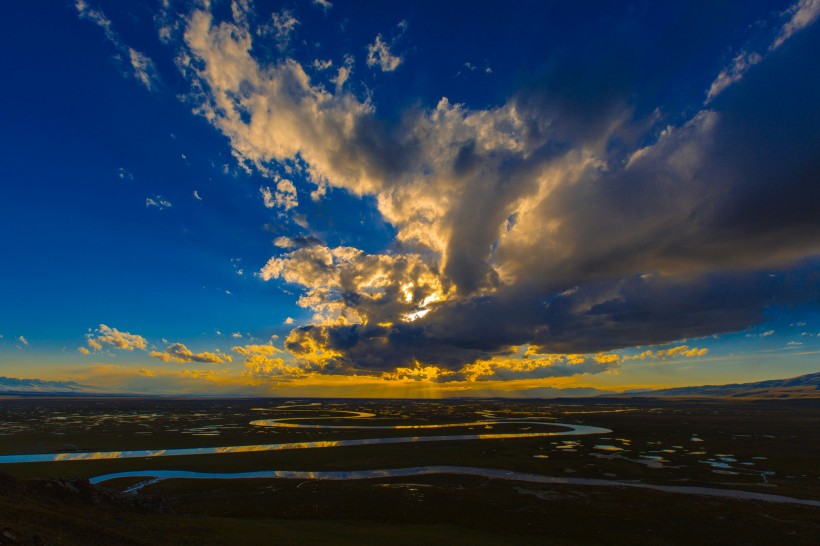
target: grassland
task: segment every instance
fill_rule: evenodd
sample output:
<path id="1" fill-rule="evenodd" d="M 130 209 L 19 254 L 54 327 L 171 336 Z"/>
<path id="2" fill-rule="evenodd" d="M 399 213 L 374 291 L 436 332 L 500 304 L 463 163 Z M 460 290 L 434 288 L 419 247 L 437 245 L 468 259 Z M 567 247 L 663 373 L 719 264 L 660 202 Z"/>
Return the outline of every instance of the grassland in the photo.
<path id="1" fill-rule="evenodd" d="M 820 405 L 815 401 L 586 400 L 582 401 L 322 401 L 320 406 L 297 406 L 304 401 L 258 400 L 82 399 L 4 399 L 0 405 L 0 454 L 257 444 L 406 435 L 408 431 L 295 429 L 249 426 L 251 419 L 313 416 L 320 423 L 351 424 L 339 410 L 374 413 L 361 424 L 453 423 L 488 418 L 536 417 L 540 420 L 593 425 L 613 429 L 609 435 L 360 446 L 219 455 L 3 465 L 8 477 L 0 483 L 0 526 L 22 543 L 103 544 L 238 544 L 277 543 L 486 544 L 813 544 L 820 531 L 820 508 L 611 488 L 534 484 L 452 475 L 335 482 L 292 480 L 168 480 L 146 486 L 137 495 L 120 493 L 139 479 L 123 479 L 92 487 L 82 480 L 102 474 L 135 469 L 168 469 L 213 472 L 244 472 L 254 470 L 360 470 L 430 465 L 451 465 L 496 468 L 554 476 L 588 477 L 668 485 L 691 485 L 744 490 L 820 500 Z M 492 432 L 512 432 L 529 428 L 523 424 L 492 426 Z M 474 434 L 481 426 L 455 430 Z M 413 434 L 442 434 L 433 429 Z"/>

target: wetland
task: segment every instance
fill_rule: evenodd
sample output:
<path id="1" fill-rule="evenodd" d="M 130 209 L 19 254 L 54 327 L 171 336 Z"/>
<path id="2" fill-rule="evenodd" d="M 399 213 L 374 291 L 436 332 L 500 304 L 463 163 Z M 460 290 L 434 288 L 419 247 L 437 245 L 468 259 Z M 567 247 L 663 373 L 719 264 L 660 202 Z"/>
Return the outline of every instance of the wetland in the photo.
<path id="1" fill-rule="evenodd" d="M 70 513 L 113 511 L 126 526 L 113 527 L 125 543 L 257 543 L 261 534 L 318 533 L 326 543 L 391 542 L 461 543 L 453 537 L 479 537 L 486 543 L 559 544 L 686 544 L 708 535 L 728 544 L 777 543 L 776 537 L 788 538 L 790 544 L 810 544 L 820 531 L 820 445 L 817 428 L 820 406 L 814 401 L 747 401 L 620 399 L 550 400 L 296 400 L 272 399 L 37 398 L 5 398 L 0 405 L 0 472 L 4 473 L 2 524 L 24 542 L 45 532 L 35 524 L 38 510 L 57 502 L 51 517 L 66 529 L 61 540 L 67 544 L 87 526 L 105 526 L 105 516 L 76 520 Z M 91 495 L 110 495 L 118 501 L 83 507 L 83 496 L 72 489 Z M 14 502 L 10 489 L 24 489 L 32 502 Z M 194 519 L 200 531 L 176 535 Z M 140 519 L 145 510 L 159 510 L 161 517 Z M 48 492 L 67 488 L 70 494 L 51 498 Z M 240 534 L 226 532 L 238 526 Z"/>

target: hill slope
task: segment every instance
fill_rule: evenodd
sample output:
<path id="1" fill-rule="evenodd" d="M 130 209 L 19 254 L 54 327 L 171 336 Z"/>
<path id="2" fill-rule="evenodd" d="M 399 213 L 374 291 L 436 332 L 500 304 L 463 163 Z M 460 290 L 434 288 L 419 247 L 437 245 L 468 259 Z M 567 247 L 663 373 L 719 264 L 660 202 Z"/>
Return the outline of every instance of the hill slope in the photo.
<path id="1" fill-rule="evenodd" d="M 770 380 L 758 382 L 737 384 L 695 386 L 666 389 L 630 394 L 634 396 L 667 397 L 719 397 L 742 398 L 767 398 L 772 399 L 795 398 L 820 398 L 820 372 L 787 379 Z"/>

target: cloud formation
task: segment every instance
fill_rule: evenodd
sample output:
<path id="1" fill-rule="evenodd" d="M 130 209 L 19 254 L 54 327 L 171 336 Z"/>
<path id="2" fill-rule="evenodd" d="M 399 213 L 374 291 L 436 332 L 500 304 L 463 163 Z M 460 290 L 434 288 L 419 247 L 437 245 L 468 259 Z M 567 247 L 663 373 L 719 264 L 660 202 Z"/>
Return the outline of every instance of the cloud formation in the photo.
<path id="1" fill-rule="evenodd" d="M 256 34 L 248 16 L 219 22 L 208 9 L 195 9 L 187 18 L 179 66 L 191 84 L 197 112 L 229 138 L 237 160 L 276 180 L 276 165 L 297 169 L 320 189 L 328 186 L 375 199 L 380 214 L 398 233 L 391 247 L 379 253 L 280 236 L 275 243 L 281 250 L 261 269 L 261 277 L 301 288 L 300 305 L 314 312 L 312 324 L 293 329 L 284 344 L 301 365 L 330 373 L 360 371 L 443 376 L 512 356 L 517 346 L 530 344 L 534 354 L 564 355 L 559 363 L 546 357 L 519 364 L 489 366 L 493 371 L 532 367 L 545 373 L 591 373 L 614 364 L 591 358 L 578 365 L 565 358 L 639 345 L 651 345 L 746 328 L 761 320 L 765 306 L 820 296 L 812 260 L 820 251 L 820 218 L 814 204 L 820 201 L 820 158 L 811 144 L 820 141 L 817 56 L 818 34 L 809 24 L 817 18 L 816 1 L 798 2 L 771 43 L 772 53 L 740 52 L 705 91 L 706 105 L 664 128 L 636 113 L 628 98 L 632 83 L 605 70 L 579 75 L 575 67 L 555 65 L 497 106 L 475 110 L 442 98 L 435 107 L 408 109 L 397 123 L 381 120 L 372 101 L 357 97 L 344 85 L 351 73 L 339 73 L 332 91 L 312 79 L 301 63 L 285 55 L 263 65 L 252 53 Z M 368 65 L 394 71 L 400 64 L 380 35 L 368 49 Z M 296 194 L 279 179 L 275 190 L 260 189 L 266 206 L 287 210 L 297 205 Z M 779 47 L 802 28 L 807 36 L 792 47 Z"/>
<path id="2" fill-rule="evenodd" d="M 820 0 L 800 0 L 784 13 L 789 18 L 782 26 L 776 38 L 770 47 L 770 51 L 778 48 L 797 32 L 805 28 L 814 23 L 820 14 Z"/>
<path id="3" fill-rule="evenodd" d="M 328 0 L 312 0 L 312 3 L 317 6 L 320 7 L 326 12 L 332 7 L 332 3 Z"/>
<path id="4" fill-rule="evenodd" d="M 232 350 L 245 357 L 243 376 L 256 380 L 271 379 L 292 379 L 306 376 L 310 372 L 306 368 L 286 361 L 281 357 L 276 357 L 272 355 L 283 354 L 282 350 L 269 343 L 268 345 L 256 345 L 234 346 Z"/>
<path id="5" fill-rule="evenodd" d="M 130 67 L 130 75 L 144 85 L 150 91 L 156 91 L 160 81 L 159 74 L 152 59 L 143 53 L 126 45 L 118 33 L 114 31 L 112 23 L 101 10 L 93 8 L 83 0 L 76 0 L 74 6 L 80 18 L 91 22 L 101 28 L 108 41 L 116 48 L 119 60 Z"/>
<path id="6" fill-rule="evenodd" d="M 146 208 L 154 207 L 159 210 L 163 210 L 172 206 L 171 202 L 159 195 L 152 198 L 150 197 L 146 198 Z"/>
<path id="7" fill-rule="evenodd" d="M 380 68 L 383 72 L 391 72 L 396 70 L 403 61 L 402 57 L 394 54 L 390 51 L 390 47 L 384 40 L 381 34 L 378 34 L 373 43 L 368 45 L 367 64 L 371 68 L 376 67 Z"/>
<path id="8" fill-rule="evenodd" d="M 270 187 L 261 187 L 259 190 L 266 208 L 277 208 L 285 212 L 298 206 L 298 197 L 295 185 L 289 179 L 279 179 L 276 184 L 275 190 L 273 192 Z"/>
<path id="9" fill-rule="evenodd" d="M 179 363 L 194 362 L 214 364 L 229 363 L 232 359 L 231 355 L 208 352 L 192 353 L 184 344 L 178 343 L 170 344 L 163 352 L 153 351 L 149 352 L 150 357 L 157 358 L 165 362 L 175 362 Z"/>
<path id="10" fill-rule="evenodd" d="M 87 344 L 95 351 L 102 350 L 104 346 L 110 347 L 115 349 L 131 351 L 135 349 L 145 350 L 147 347 L 147 340 L 143 337 L 137 334 L 133 334 L 119 331 L 104 324 L 100 324 L 98 328 L 86 335 Z"/>
<path id="11" fill-rule="evenodd" d="M 268 25 L 260 27 L 258 34 L 263 35 L 269 34 L 272 35 L 279 48 L 284 50 L 288 45 L 292 35 L 296 28 L 300 23 L 289 10 L 285 9 L 272 13 L 270 22 Z M 247 7 L 243 10 L 237 10 L 236 4 L 234 4 L 235 13 L 234 17 L 241 20 L 247 11 Z"/>

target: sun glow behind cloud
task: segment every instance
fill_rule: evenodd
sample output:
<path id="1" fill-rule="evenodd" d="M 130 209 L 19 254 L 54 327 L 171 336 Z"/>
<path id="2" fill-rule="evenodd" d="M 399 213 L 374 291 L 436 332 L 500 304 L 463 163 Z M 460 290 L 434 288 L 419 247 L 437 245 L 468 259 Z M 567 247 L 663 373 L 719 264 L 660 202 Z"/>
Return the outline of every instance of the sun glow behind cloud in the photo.
<path id="1" fill-rule="evenodd" d="M 273 257 L 260 272 L 264 280 L 280 280 L 305 289 L 298 304 L 314 311 L 313 325 L 292 331 L 285 344 L 295 357 L 328 371 L 400 369 L 415 361 L 457 372 L 464 365 L 507 355 L 509 346 L 528 342 L 544 351 L 623 347 L 746 327 L 746 320 L 719 308 L 712 310 L 721 327 L 698 324 L 703 318 L 681 314 L 679 323 L 644 335 L 630 335 L 629 330 L 645 332 L 649 324 L 623 324 L 616 340 L 606 322 L 573 330 L 557 322 L 596 320 L 590 311 L 619 302 L 628 306 L 644 304 L 624 286 L 649 294 L 680 278 L 676 288 L 685 299 L 703 287 L 684 278 L 722 268 L 745 270 L 773 265 L 818 251 L 814 243 L 782 240 L 793 249 L 769 258 L 751 245 L 720 245 L 720 255 L 710 247 L 721 232 L 713 208 L 734 206 L 720 201 L 711 182 L 712 172 L 732 173 L 733 167 L 713 150 L 725 123 L 720 112 L 703 108 L 678 127 L 669 126 L 657 141 L 628 156 L 627 168 L 618 167 L 606 154 L 606 146 L 633 122 L 629 109 L 614 102 L 601 120 L 581 127 L 559 102 L 538 104 L 517 95 L 496 109 L 472 110 L 443 98 L 433 110 L 413 112 L 399 129 L 389 130 L 374 124 L 377 114 L 372 103 L 339 86 L 334 93 L 312 78 L 297 60 L 286 56 L 265 67 L 251 55 L 255 35 L 246 16 L 218 23 L 208 10 L 194 10 L 187 19 L 184 73 L 201 89 L 199 112 L 230 139 L 236 156 L 266 174 L 270 164 L 293 162 L 313 184 L 343 188 L 357 195 L 375 195 L 382 216 L 395 227 L 402 250 L 372 255 L 353 247 L 305 246 Z M 709 91 L 709 101 L 740 81 L 752 66 L 765 61 L 763 54 L 737 57 Z M 639 223 L 621 198 L 603 188 L 623 184 L 652 196 Z M 521 298 L 565 300 L 561 316 L 528 308 L 524 322 L 513 318 Z M 370 48 L 369 64 L 386 63 L 391 71 L 397 67 L 380 36 Z M 642 249 L 606 258 L 613 246 Z M 513 324 L 486 329 L 494 315 Z M 475 328 L 483 329 L 484 342 L 467 341 Z M 658 226 L 672 237 L 658 245 Z M 570 337 L 546 334 L 560 325 Z M 559 142 L 567 151 L 543 155 Z M 589 237 L 602 231 L 609 235 L 599 241 Z M 673 234 L 693 216 L 699 220 Z M 591 259 L 599 264 L 592 271 L 586 265 Z M 667 195 L 658 198 L 659 183 Z M 265 205 L 274 206 L 270 191 Z M 722 186 L 734 183 L 731 173 Z M 576 202 L 576 193 L 589 197 Z"/>

